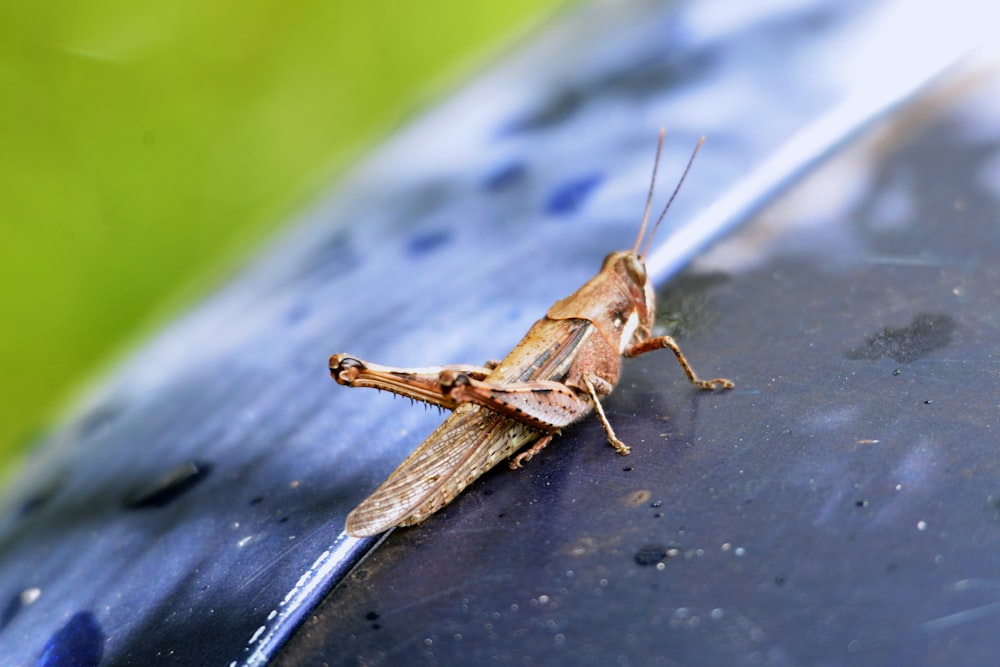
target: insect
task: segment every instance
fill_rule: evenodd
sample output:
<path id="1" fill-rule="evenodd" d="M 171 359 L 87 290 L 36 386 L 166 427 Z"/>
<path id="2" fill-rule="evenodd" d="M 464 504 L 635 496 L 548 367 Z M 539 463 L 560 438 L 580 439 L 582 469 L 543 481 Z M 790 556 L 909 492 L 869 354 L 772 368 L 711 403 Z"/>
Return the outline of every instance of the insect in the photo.
<path id="1" fill-rule="evenodd" d="M 355 537 L 375 535 L 394 527 L 416 524 L 446 505 L 473 481 L 502 460 L 529 446 L 510 460 L 510 468 L 518 468 L 545 447 L 560 430 L 595 410 L 611 446 L 622 456 L 630 450 L 616 435 L 600 403 L 618 382 L 622 356 L 630 357 L 665 348 L 671 349 L 691 383 L 699 389 L 732 389 L 733 383 L 723 378 L 700 380 L 671 336 L 653 336 L 651 332 L 655 317 L 655 293 L 643 262 L 653 236 L 683 183 L 704 138 L 699 141 L 671 197 L 644 241 L 664 137 L 661 129 L 648 195 L 638 236 L 632 249 L 610 253 L 597 274 L 570 296 L 555 303 L 503 360 L 479 366 L 459 365 L 407 369 L 375 365 L 343 353 L 329 357 L 331 376 L 341 385 L 382 389 L 453 411 L 347 519 L 347 532 Z"/>

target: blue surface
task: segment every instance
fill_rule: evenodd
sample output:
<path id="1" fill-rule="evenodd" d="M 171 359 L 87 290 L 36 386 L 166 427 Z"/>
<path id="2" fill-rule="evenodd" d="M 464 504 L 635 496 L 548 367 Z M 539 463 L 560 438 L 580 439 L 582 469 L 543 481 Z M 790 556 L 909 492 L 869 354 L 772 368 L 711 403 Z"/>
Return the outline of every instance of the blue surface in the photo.
<path id="1" fill-rule="evenodd" d="M 40 443 L 37 453 L 4 499 L 0 519 L 0 664 L 180 665 L 264 663 L 331 588 L 346 576 L 376 541 L 338 538 L 347 513 L 438 423 L 439 415 L 373 393 L 336 387 L 326 371 L 327 355 L 340 350 L 396 366 L 482 361 L 503 355 L 546 307 L 590 277 L 608 251 L 631 246 L 642 211 L 657 130 L 670 127 L 660 182 L 672 183 L 700 134 L 710 138 L 656 244 L 669 244 L 674 235 L 791 137 L 837 104 L 860 84 L 898 79 L 893 70 L 869 81 L 854 60 L 888 52 L 900 55 L 903 70 L 939 45 L 894 28 L 893 14 L 911 16 L 905 3 L 817 2 L 791 7 L 781 2 L 742 10 L 702 2 L 661 8 L 645 3 L 584 6 L 389 140 L 279 242 L 218 292 L 134 353 Z M 776 412 L 761 422 L 757 400 L 766 387 L 756 379 L 773 372 L 766 328 L 731 322 L 747 336 L 742 365 L 722 367 L 728 355 L 701 340 L 697 358 L 736 375 L 744 391 L 727 403 L 680 394 L 678 433 L 705 433 L 691 411 L 732 409 L 755 443 L 782 429 Z M 611 479 L 641 471 L 642 455 L 623 463 L 602 448 L 581 447 L 573 465 L 537 466 L 531 474 L 505 476 L 488 500 L 491 515 L 511 491 L 547 475 L 542 507 L 563 506 L 584 491 L 603 499 L 634 486 Z M 373 554 L 389 564 L 406 545 L 434 542 L 433 564 L 468 558 L 475 541 L 460 541 L 455 554 L 424 528 L 397 532 Z M 551 559 L 551 540 L 519 555 L 520 571 L 485 558 L 482 582 L 529 584 Z M 674 543 L 658 534 L 620 535 L 625 561 L 650 578 L 659 572 L 652 556 Z M 888 327 L 906 327 L 919 312 L 893 312 L 891 300 L 877 319 L 858 321 L 837 354 Z M 405 600 L 377 599 L 350 612 L 369 626 L 392 627 Z M 661 384 L 634 380 L 645 404 L 660 405 Z M 634 407 L 615 401 L 612 408 L 627 440 Z M 428 576 L 424 599 L 450 600 L 443 581 Z M 551 448 L 555 453 L 572 449 L 572 439 L 597 427 L 589 422 Z M 790 565 L 767 570 L 765 582 L 798 578 Z M 947 404 L 943 395 L 927 395 L 929 414 Z M 728 616 L 749 643 L 755 627 Z M 673 499 L 671 525 L 689 521 Z M 726 502 L 761 499 L 751 487 Z M 662 582 L 646 589 L 649 598 L 663 598 Z M 968 319 L 954 314 L 959 341 Z M 483 489 L 464 502 L 483 506 Z M 887 362 L 852 360 L 853 369 Z M 711 543 L 678 536 L 681 546 Z M 850 503 L 879 496 L 848 493 Z M 731 544 L 750 543 L 742 533 Z"/>
<path id="2" fill-rule="evenodd" d="M 325 601 L 276 664 L 378 665 L 555 664 L 590 665 L 871 665 L 990 665 L 1000 653 L 1000 487 L 997 422 L 1000 387 L 1000 171 L 1000 84 L 986 96 L 963 101 L 938 122 L 893 144 L 865 140 L 781 204 L 703 256 L 659 293 L 661 321 L 672 326 L 695 369 L 735 380 L 732 393 L 692 391 L 669 353 L 627 360 L 618 389 L 604 402 L 609 419 L 633 452 L 624 460 L 612 452 L 596 419 L 574 425 L 517 473 L 496 468 L 420 528 L 394 531 Z M 845 194 L 836 206 L 817 212 L 815 203 L 830 188 Z"/>

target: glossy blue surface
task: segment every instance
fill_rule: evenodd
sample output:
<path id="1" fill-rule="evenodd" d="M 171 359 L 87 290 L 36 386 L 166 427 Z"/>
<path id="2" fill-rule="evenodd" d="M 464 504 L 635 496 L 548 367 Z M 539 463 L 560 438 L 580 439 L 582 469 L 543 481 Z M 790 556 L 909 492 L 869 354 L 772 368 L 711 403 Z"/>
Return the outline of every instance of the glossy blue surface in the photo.
<path id="1" fill-rule="evenodd" d="M 324 602 L 276 664 L 382 665 L 543 664 L 604 665 L 982 665 L 994 663 L 1000 644 L 995 628 L 1000 615 L 1000 505 L 997 406 L 1000 389 L 1000 178 L 1000 112 L 999 84 L 987 95 L 958 101 L 937 121 L 890 144 L 871 136 L 833 161 L 778 206 L 700 257 L 658 294 L 662 322 L 677 331 L 690 362 L 703 373 L 721 373 L 737 382 L 733 392 L 708 394 L 691 390 L 669 353 L 627 360 L 620 384 L 603 405 L 618 434 L 633 450 L 625 460 L 612 452 L 594 419 L 570 428 L 519 472 L 495 469 L 420 528 L 394 531 Z M 830 187 L 844 194 L 836 207 L 817 212 L 816 204 Z"/>
<path id="2" fill-rule="evenodd" d="M 697 237 L 655 273 L 665 276 L 788 181 L 766 179 L 710 229 L 685 225 L 726 196 L 791 139 L 849 98 L 858 112 L 826 141 L 803 141 L 801 155 L 779 153 L 789 175 L 826 154 L 837 138 L 885 107 L 890 82 L 920 82 L 940 70 L 958 51 L 955 45 L 896 28 L 914 11 L 906 3 L 755 3 L 752 9 L 703 2 L 664 7 L 642 2 L 586 5 L 569 12 L 547 32 L 389 140 L 268 252 L 207 300 L 153 339 L 90 393 L 70 418 L 49 435 L 4 501 L 0 527 L 0 664 L 182 665 L 264 663 L 302 624 L 313 607 L 376 543 L 340 537 L 346 515 L 439 421 L 438 413 L 334 384 L 326 371 L 328 354 L 345 351 L 385 364 L 416 366 L 457 362 L 477 363 L 503 355 L 546 307 L 592 275 L 607 252 L 632 245 L 642 210 L 658 128 L 669 127 L 661 182 L 672 184 L 700 134 L 710 137 L 655 245 L 669 247 L 685 233 Z M 586 494 L 602 501 L 636 489 L 621 478 L 641 469 L 642 455 L 623 462 L 600 447 L 581 447 L 575 456 L 526 475 L 492 476 L 489 497 L 482 488 L 449 517 L 460 527 L 470 507 L 521 516 L 517 498 L 537 498 L 535 524 L 549 540 L 482 560 L 475 581 L 522 592 L 537 580 L 539 593 L 506 604 L 546 609 L 558 589 L 601 590 L 603 578 L 581 580 L 552 569 L 554 544 L 577 550 L 600 570 L 603 543 L 576 541 L 573 525 L 551 519 Z M 685 507 L 682 498 L 669 498 L 672 532 L 624 531 L 616 537 L 626 561 L 644 580 L 638 606 L 662 602 L 665 625 L 712 618 L 714 608 L 694 609 L 669 594 L 677 584 L 653 580 L 671 549 L 714 549 L 689 581 L 713 582 L 712 566 L 755 569 L 744 591 L 788 590 L 801 573 L 791 556 L 766 563 L 736 556 L 756 528 L 744 501 L 759 506 L 782 487 L 748 485 Z M 400 619 L 408 604 L 431 619 L 451 590 L 438 575 L 503 543 L 495 532 L 442 539 L 420 528 L 395 533 L 374 553 L 373 574 L 420 578 L 427 607 L 372 587 L 369 599 L 334 593 L 361 606 L 336 613 L 406 635 L 392 646 L 425 651 Z M 677 439 L 708 433 L 695 417 L 720 405 L 738 412 L 744 438 L 761 444 L 784 428 L 779 419 L 785 395 L 772 395 L 766 422 L 757 403 L 774 368 L 766 329 L 747 323 L 725 323 L 745 336 L 742 348 L 700 346 L 699 359 L 737 375 L 741 390 L 727 403 L 681 395 L 665 408 Z M 918 314 L 887 300 L 876 318 L 830 316 L 839 333 L 836 361 L 886 328 L 906 327 Z M 822 520 L 831 497 L 873 503 L 889 492 L 862 475 L 865 488 L 835 487 L 829 496 L 810 496 L 804 481 L 793 500 Z M 747 531 L 731 535 L 731 551 L 677 528 L 724 515 L 736 511 Z M 838 403 L 797 424 L 811 435 L 860 413 Z M 688 461 L 674 450 L 659 473 L 712 476 L 717 460 Z M 727 631 L 744 639 L 750 656 L 760 621 L 727 613 Z M 662 408 L 660 383 L 634 378 L 642 405 Z M 345 641 L 362 654 L 381 640 L 337 625 Z M 589 604 L 583 607 L 626 636 L 644 633 Z M 907 482 L 937 460 L 900 456 Z M 616 402 L 611 408 L 627 439 L 627 415 L 648 410 Z M 744 251 L 726 265 L 734 274 L 753 263 L 756 253 Z M 945 518 L 908 507 L 906 517 L 935 526 Z M 499 611 L 469 602 L 479 628 Z M 409 573 L 392 565 L 433 544 Z M 891 378 L 883 373 L 845 392 L 855 396 Z M 804 325 L 786 312 L 768 324 L 779 330 Z M 871 66 L 887 51 L 900 57 L 895 69 Z M 887 408 L 856 398 L 873 420 Z M 549 633 L 548 617 L 531 616 L 530 625 Z M 769 299 L 793 304 L 791 285 Z M 783 460 L 796 480 L 794 444 Z M 520 621 L 501 613 L 515 641 Z M 854 369 L 895 362 L 851 360 Z M 968 318 L 953 314 L 959 341 Z M 642 506 L 653 521 L 668 510 Z M 475 654 L 490 657 L 490 642 L 484 640 Z M 768 275 L 759 275 L 758 290 L 769 290 Z M 944 404 L 944 392 L 919 398 Z M 748 297 L 725 291 L 733 306 Z M 697 657 L 698 642 L 683 647 Z M 589 422 L 574 437 L 597 428 Z"/>

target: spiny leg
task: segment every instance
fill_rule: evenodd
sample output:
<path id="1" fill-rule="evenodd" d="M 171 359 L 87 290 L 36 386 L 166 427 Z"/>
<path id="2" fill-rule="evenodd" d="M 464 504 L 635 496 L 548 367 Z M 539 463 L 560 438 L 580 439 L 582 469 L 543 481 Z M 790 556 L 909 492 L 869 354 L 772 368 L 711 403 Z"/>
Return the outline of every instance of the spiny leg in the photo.
<path id="1" fill-rule="evenodd" d="M 442 372 L 441 383 L 443 391 L 459 402 L 475 402 L 511 418 L 547 431 L 554 431 L 577 420 L 589 411 L 589 406 L 581 399 L 573 388 L 556 382 L 538 381 L 493 385 L 456 374 Z M 611 385 L 597 375 L 584 378 L 584 384 L 604 429 L 609 443 L 622 455 L 627 455 L 630 450 L 615 434 L 600 402 L 597 384 L 605 396 L 612 389 Z M 510 464 L 513 469 L 519 467 L 544 448 L 551 441 L 553 432 L 545 435 L 528 450 L 517 456 Z"/>
<path id="2" fill-rule="evenodd" d="M 626 349 L 623 354 L 628 357 L 634 357 L 657 349 L 668 348 L 675 354 L 678 361 L 691 383 L 700 389 L 711 390 L 716 388 L 729 389 L 734 388 L 734 383 L 724 378 L 717 378 L 710 380 L 703 380 L 698 377 L 684 356 L 679 347 L 672 337 L 664 335 L 645 339 Z"/>
<path id="3" fill-rule="evenodd" d="M 457 403 L 476 403 L 507 417 L 536 428 L 544 432 L 555 432 L 586 414 L 589 410 L 588 404 L 579 397 L 578 391 L 562 383 L 542 380 L 496 384 L 479 380 L 463 373 L 449 370 L 442 372 L 439 378 L 442 393 Z"/>

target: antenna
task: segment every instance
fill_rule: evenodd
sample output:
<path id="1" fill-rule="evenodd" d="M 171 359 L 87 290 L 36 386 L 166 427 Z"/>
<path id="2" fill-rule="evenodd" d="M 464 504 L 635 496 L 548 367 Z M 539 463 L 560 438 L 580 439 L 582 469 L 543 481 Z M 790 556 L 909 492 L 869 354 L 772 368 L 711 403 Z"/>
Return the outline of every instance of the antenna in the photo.
<path id="1" fill-rule="evenodd" d="M 695 147 L 681 176 L 672 194 L 653 227 L 646 241 L 645 246 L 639 258 L 644 258 L 650 247 L 653 236 L 677 195 L 686 178 L 696 156 L 705 140 L 705 136 L 701 136 Z M 662 129 L 657 151 L 657 162 L 658 162 L 664 134 Z M 645 228 L 647 219 L 644 213 L 642 228 L 640 231 L 640 237 Z M 654 182 L 655 178 L 656 169 L 654 166 Z M 647 200 L 647 214 L 649 207 L 649 203 Z M 652 196 L 652 184 L 651 186 L 650 199 Z M 637 239 L 636 250 L 639 244 Z"/>
<path id="2" fill-rule="evenodd" d="M 656 152 L 650 185 L 645 206 L 640 229 L 634 246 L 632 252 L 637 253 L 647 225 L 650 210 L 655 188 L 655 182 L 663 144 L 666 132 L 666 129 L 661 127 Z"/>

